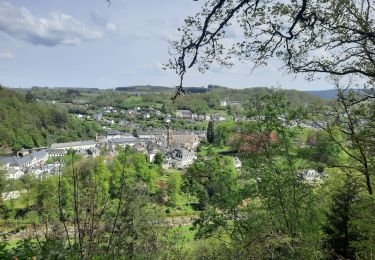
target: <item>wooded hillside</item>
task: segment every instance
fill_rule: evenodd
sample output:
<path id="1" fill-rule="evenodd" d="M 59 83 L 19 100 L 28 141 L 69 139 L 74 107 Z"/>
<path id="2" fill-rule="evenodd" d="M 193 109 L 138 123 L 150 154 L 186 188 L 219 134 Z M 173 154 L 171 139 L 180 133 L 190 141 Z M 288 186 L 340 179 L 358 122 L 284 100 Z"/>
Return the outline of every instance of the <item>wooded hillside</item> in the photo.
<path id="1" fill-rule="evenodd" d="M 11 150 L 17 150 L 21 148 L 30 148 L 40 146 L 46 146 L 53 142 L 61 142 L 81 139 L 94 138 L 97 126 L 93 123 L 83 122 L 69 116 L 67 112 L 63 109 L 54 105 L 45 104 L 37 101 L 32 94 L 28 93 L 24 94 L 2 87 L 1 86 L 0 91 L 0 152 L 5 153 Z"/>

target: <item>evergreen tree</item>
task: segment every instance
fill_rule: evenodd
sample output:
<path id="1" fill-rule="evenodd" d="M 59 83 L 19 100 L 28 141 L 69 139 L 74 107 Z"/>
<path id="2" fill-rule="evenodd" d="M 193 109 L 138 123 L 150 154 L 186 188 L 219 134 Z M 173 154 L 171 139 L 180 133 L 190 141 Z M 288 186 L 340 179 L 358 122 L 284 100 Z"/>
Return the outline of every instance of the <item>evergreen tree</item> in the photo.
<path id="1" fill-rule="evenodd" d="M 353 179 L 348 175 L 345 180 L 344 186 L 337 190 L 332 199 L 332 203 L 326 216 L 327 218 L 327 222 L 323 228 L 324 232 L 326 235 L 326 240 L 325 247 L 329 250 L 331 257 L 335 259 L 339 258 L 350 259 L 354 259 L 355 254 L 354 250 L 350 246 L 352 242 L 357 240 L 357 236 L 355 231 L 349 225 L 353 215 L 351 214 L 353 205 L 358 197 L 358 186 Z"/>
<path id="2" fill-rule="evenodd" d="M 207 133 L 207 140 L 209 143 L 213 143 L 215 138 L 214 133 L 214 124 L 213 120 L 210 120 L 208 124 Z"/>

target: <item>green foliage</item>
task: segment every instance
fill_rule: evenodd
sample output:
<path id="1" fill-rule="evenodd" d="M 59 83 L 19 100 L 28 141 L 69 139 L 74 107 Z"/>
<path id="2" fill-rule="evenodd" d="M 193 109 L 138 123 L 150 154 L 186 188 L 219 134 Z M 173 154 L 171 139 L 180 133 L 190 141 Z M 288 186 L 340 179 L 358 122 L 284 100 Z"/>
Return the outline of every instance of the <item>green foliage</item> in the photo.
<path id="1" fill-rule="evenodd" d="M 167 181 L 168 190 L 168 194 L 169 202 L 174 206 L 178 205 L 180 200 L 180 191 L 182 183 L 182 181 L 181 176 L 179 172 L 171 171 L 169 174 L 168 183 Z"/>
<path id="2" fill-rule="evenodd" d="M 5 170 L 3 170 L 1 164 L 0 167 L 0 209 L 3 205 L 3 202 L 2 193 L 4 193 L 6 189 L 8 182 Z"/>
<path id="3" fill-rule="evenodd" d="M 211 121 L 209 121 L 207 131 L 207 139 L 208 143 L 213 143 L 215 140 L 215 136 L 214 123 L 211 119 Z"/>
<path id="4" fill-rule="evenodd" d="M 186 182 L 187 186 L 184 188 L 191 192 L 199 198 L 199 207 L 201 210 L 205 209 L 210 205 L 220 208 L 232 207 L 238 204 L 238 185 L 237 178 L 238 174 L 234 166 L 232 157 L 224 157 L 222 158 L 216 157 L 206 159 L 200 158 L 196 161 L 187 169 L 186 178 Z"/>
<path id="5" fill-rule="evenodd" d="M 161 166 L 163 164 L 164 160 L 164 156 L 161 152 L 157 152 L 155 155 L 153 162 L 153 163 L 158 165 Z"/>
<path id="6" fill-rule="evenodd" d="M 26 97 L 22 94 L 13 91 L 8 89 L 2 88 L 0 91 L 0 121 L 2 122 L 0 128 L 0 149 L 7 151 L 10 149 L 17 150 L 24 148 L 29 148 L 41 146 L 46 146 L 54 142 L 74 141 L 73 140 L 93 138 L 98 130 L 99 132 L 99 126 L 93 123 L 86 122 L 70 117 L 64 109 L 52 105 L 48 105 L 30 100 L 30 97 Z"/>
<path id="7" fill-rule="evenodd" d="M 347 176 L 344 182 L 343 186 L 339 187 L 333 195 L 332 198 L 332 202 L 326 216 L 327 220 L 323 230 L 326 235 L 325 242 L 326 240 L 326 246 L 330 255 L 334 258 L 341 257 L 347 259 L 354 259 L 355 253 L 350 244 L 357 240 L 358 234 L 350 227 L 349 223 L 352 218 L 352 211 L 353 205 L 358 198 L 359 192 L 358 184 L 349 176 Z"/>
<path id="8" fill-rule="evenodd" d="M 216 123 L 214 131 L 215 143 L 219 145 L 228 145 L 230 140 L 233 135 L 235 131 L 235 124 L 232 122 L 224 122 L 222 123 Z"/>

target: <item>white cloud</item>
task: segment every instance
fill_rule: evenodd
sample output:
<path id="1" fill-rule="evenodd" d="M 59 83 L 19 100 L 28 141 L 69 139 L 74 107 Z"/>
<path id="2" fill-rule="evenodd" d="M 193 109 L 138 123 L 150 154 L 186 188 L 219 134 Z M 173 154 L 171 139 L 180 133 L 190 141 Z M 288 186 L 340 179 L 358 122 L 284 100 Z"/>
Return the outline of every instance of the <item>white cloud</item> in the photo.
<path id="1" fill-rule="evenodd" d="M 163 40 L 168 42 L 175 41 L 179 40 L 180 39 L 179 37 L 179 33 L 178 35 L 177 31 L 173 31 L 173 32 L 168 30 L 166 31 L 164 31 L 161 35 L 161 36 Z"/>
<path id="2" fill-rule="evenodd" d="M 80 21 L 69 15 L 57 13 L 52 13 L 46 18 L 40 18 L 36 17 L 25 7 L 18 8 L 8 3 L 0 3 L 0 30 L 15 38 L 37 45 L 53 46 L 61 44 L 66 45 L 77 45 L 84 41 L 94 40 L 102 38 L 103 33 L 99 31 L 90 29 Z"/>
<path id="3" fill-rule="evenodd" d="M 0 52 L 0 59 L 6 60 L 10 60 L 14 58 L 14 55 L 10 52 Z"/>
<path id="4" fill-rule="evenodd" d="M 114 23 L 110 22 L 108 18 L 107 18 L 99 12 L 97 11 L 95 11 L 91 13 L 91 17 L 93 22 L 97 25 L 103 27 L 107 30 L 111 32 L 117 32 L 118 30 L 117 26 Z"/>
<path id="5" fill-rule="evenodd" d="M 112 32 L 116 32 L 117 30 L 117 26 L 115 24 L 108 22 L 105 27 L 106 27 L 107 30 Z"/>

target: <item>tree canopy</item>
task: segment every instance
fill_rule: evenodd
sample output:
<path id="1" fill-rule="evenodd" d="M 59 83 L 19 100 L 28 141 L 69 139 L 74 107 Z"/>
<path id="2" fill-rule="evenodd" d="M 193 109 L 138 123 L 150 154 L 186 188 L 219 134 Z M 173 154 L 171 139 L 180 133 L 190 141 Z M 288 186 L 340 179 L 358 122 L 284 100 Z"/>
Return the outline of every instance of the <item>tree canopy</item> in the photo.
<path id="1" fill-rule="evenodd" d="M 305 73 L 309 79 L 321 74 L 357 77 L 362 85 L 371 85 L 375 79 L 375 10 L 373 1 L 349 0 L 303 0 L 299 1 L 291 0 L 284 1 L 276 0 L 205 0 L 202 4 L 201 10 L 194 15 L 186 18 L 183 26 L 178 29 L 181 33 L 180 39 L 171 43 L 176 55 L 170 60 L 168 66 L 176 70 L 182 79 L 175 97 L 183 92 L 182 82 L 187 69 L 195 66 L 201 71 L 205 71 L 214 62 L 230 67 L 234 62 L 235 58 L 249 63 L 249 70 L 264 65 L 274 58 L 281 60 L 284 68 L 287 72 L 298 73 Z"/>

